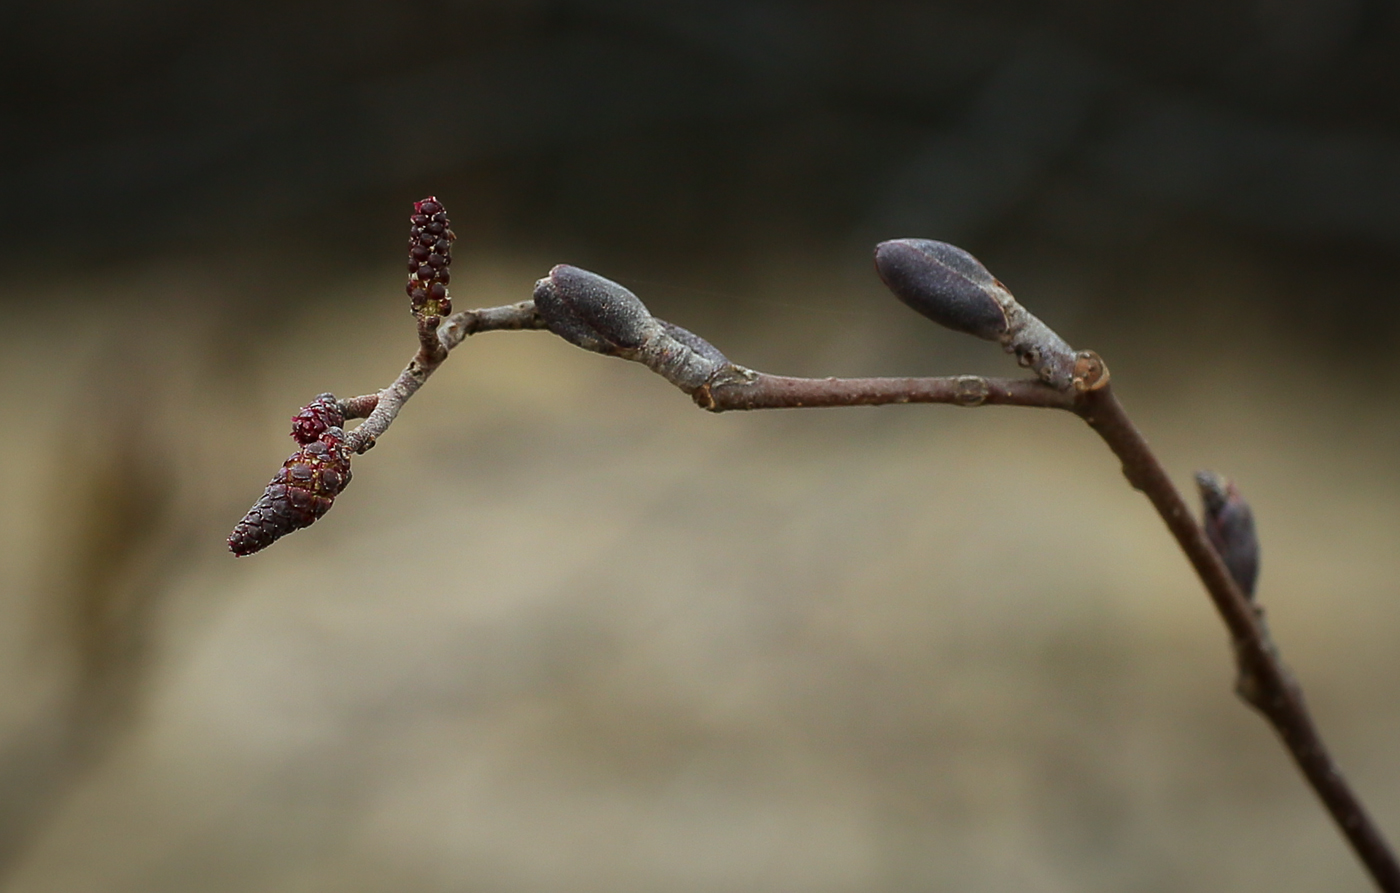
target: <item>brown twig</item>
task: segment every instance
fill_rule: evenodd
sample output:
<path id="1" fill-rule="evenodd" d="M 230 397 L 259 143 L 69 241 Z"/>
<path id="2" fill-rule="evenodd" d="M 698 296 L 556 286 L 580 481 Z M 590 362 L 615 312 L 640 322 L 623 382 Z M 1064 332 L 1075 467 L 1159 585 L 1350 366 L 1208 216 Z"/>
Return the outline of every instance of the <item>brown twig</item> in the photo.
<path id="1" fill-rule="evenodd" d="M 914 403 L 937 403 L 963 406 L 1000 405 L 1068 409 L 1073 403 L 1072 395 L 1055 389 L 1038 380 L 966 376 L 931 378 L 836 378 L 814 379 L 778 376 L 735 367 L 736 371 L 698 389 L 691 395 L 700 407 L 713 411 L 833 407 Z"/>
<path id="2" fill-rule="evenodd" d="M 716 374 L 716 382 L 692 392 L 697 404 L 712 411 L 918 403 L 941 403 L 965 406 L 1006 405 L 1061 409 L 1075 412 L 1100 435 L 1121 462 L 1127 481 L 1147 496 L 1193 566 L 1230 633 L 1237 663 L 1237 692 L 1273 726 L 1300 769 L 1382 892 L 1400 893 L 1400 865 L 1379 830 L 1331 757 L 1303 700 L 1300 686 L 1284 665 L 1257 611 L 1238 586 L 1144 438 L 1131 422 L 1105 379 L 1100 387 L 1060 391 L 1036 379 L 990 379 L 972 376 L 946 378 L 824 379 L 787 378 L 734 367 Z"/>
<path id="3" fill-rule="evenodd" d="M 1104 440 L 1120 460 L 1129 483 L 1148 497 L 1195 569 L 1231 635 L 1237 662 L 1237 693 L 1260 712 L 1275 729 L 1298 766 L 1382 891 L 1400 892 L 1400 865 L 1381 833 L 1331 757 L 1304 702 L 1300 685 L 1283 663 L 1260 616 L 1236 582 L 1139 431 L 1134 426 L 1109 386 L 1084 393 L 1074 409 Z"/>

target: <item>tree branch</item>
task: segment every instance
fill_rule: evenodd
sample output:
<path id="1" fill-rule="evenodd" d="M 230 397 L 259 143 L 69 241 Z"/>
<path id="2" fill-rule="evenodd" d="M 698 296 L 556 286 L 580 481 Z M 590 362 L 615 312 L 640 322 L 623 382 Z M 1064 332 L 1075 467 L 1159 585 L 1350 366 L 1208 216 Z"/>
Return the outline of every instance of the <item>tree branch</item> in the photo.
<path id="1" fill-rule="evenodd" d="M 1084 393 L 1074 410 L 1099 434 L 1122 463 L 1128 481 L 1148 497 L 1197 573 L 1230 633 L 1237 664 L 1236 693 L 1259 711 L 1276 730 L 1294 760 L 1380 889 L 1389 893 L 1400 891 L 1400 866 L 1381 833 L 1331 757 L 1304 702 L 1300 685 L 1283 663 L 1257 608 L 1252 604 L 1235 580 L 1161 465 L 1109 387 Z"/>
<path id="2" fill-rule="evenodd" d="M 1230 633 L 1237 666 L 1236 692 L 1267 719 L 1377 885 L 1385 893 L 1400 893 L 1400 863 L 1325 747 L 1294 676 L 1285 667 L 1256 606 L 1241 589 L 1165 471 L 1114 395 L 1107 367 L 1094 351 L 1073 351 L 1055 332 L 1016 303 L 1004 286 L 963 250 L 923 239 L 882 243 L 876 254 L 877 269 L 896 295 L 922 314 L 953 329 L 1000 342 L 1039 378 L 1011 380 L 964 376 L 947 378 L 811 379 L 774 376 L 737 366 L 701 337 L 650 315 L 640 300 L 624 287 L 586 271 L 560 266 L 536 284 L 535 297 L 548 328 L 583 348 L 645 364 L 711 411 L 914 403 L 943 403 L 966 406 L 998 404 L 1061 409 L 1077 413 L 1117 455 L 1130 484 L 1147 495 L 1197 573 Z"/>
<path id="3" fill-rule="evenodd" d="M 320 517 L 349 478 L 349 454 L 367 452 L 392 423 L 403 406 L 464 338 L 479 331 L 545 328 L 587 350 L 642 363 L 711 411 L 829 407 L 907 403 L 941 403 L 964 406 L 1009 405 L 1067 410 L 1080 416 L 1118 456 L 1129 483 L 1148 497 L 1200 578 L 1229 632 L 1237 666 L 1236 692 L 1268 720 L 1378 886 L 1384 893 L 1400 893 L 1400 864 L 1324 746 L 1296 680 L 1282 662 L 1259 609 L 1250 598 L 1258 556 L 1252 520 L 1241 524 L 1249 510 L 1232 488 L 1212 483 L 1217 509 L 1234 515 L 1206 514 L 1214 535 L 1233 550 L 1247 581 L 1237 580 L 1112 391 L 1107 367 L 1093 351 L 1076 351 L 1024 307 L 975 258 L 953 245 L 909 238 L 882 243 L 876 250 L 876 270 L 895 295 L 918 312 L 949 328 L 996 342 L 1037 375 L 1033 380 L 968 376 L 933 378 L 806 379 L 769 375 L 734 364 L 704 338 L 652 316 L 643 303 L 623 286 L 586 271 L 561 264 L 536 283 L 533 301 L 454 314 L 447 293 L 452 235 L 442 206 L 432 197 L 416 204 L 411 229 L 408 291 L 417 323 L 419 349 L 404 371 L 383 391 L 339 401 L 322 394 L 294 418 L 293 436 L 301 445 L 229 539 L 234 554 L 247 554 Z M 338 425 L 355 417 L 366 421 L 346 435 Z"/>
<path id="4" fill-rule="evenodd" d="M 237 556 L 252 555 L 289 533 L 310 525 L 325 514 L 352 478 L 351 458 L 372 448 L 408 401 L 465 337 L 475 332 L 495 328 L 538 328 L 544 325 L 530 302 L 451 315 L 452 302 L 448 292 L 452 245 L 456 238 L 443 205 L 431 196 L 414 204 L 408 247 L 408 280 L 405 287 L 416 323 L 419 348 L 409 363 L 391 385 L 377 393 L 339 400 L 329 393 L 320 395 L 293 417 L 291 436 L 301 446 L 287 460 L 227 538 L 230 551 Z M 348 434 L 342 428 L 347 419 L 364 418 L 364 422 Z"/>

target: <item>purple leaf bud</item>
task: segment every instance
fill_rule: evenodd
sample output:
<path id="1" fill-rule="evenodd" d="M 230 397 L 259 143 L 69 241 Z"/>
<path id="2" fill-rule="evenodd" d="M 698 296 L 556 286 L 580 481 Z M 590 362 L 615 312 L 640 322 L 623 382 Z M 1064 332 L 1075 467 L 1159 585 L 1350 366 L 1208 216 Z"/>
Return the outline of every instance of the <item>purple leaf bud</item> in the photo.
<path id="1" fill-rule="evenodd" d="M 1005 290 L 980 262 L 964 250 L 946 243 L 923 239 L 899 239 L 880 243 L 875 250 L 875 263 L 878 274 L 886 285 L 900 300 L 920 314 L 948 328 L 988 340 L 999 340 L 1007 329 L 1007 315 L 995 292 Z"/>
<path id="2" fill-rule="evenodd" d="M 549 277 L 538 281 L 534 293 L 536 309 L 551 331 L 574 344 L 589 350 L 610 355 L 639 348 L 660 329 L 643 303 L 625 287 L 595 274 L 569 265 L 558 265 L 551 270 Z"/>
<path id="3" fill-rule="evenodd" d="M 1207 538 L 1225 563 L 1233 579 L 1247 597 L 1252 600 L 1259 570 L 1260 549 L 1251 508 L 1241 495 L 1233 482 L 1213 472 L 1199 471 L 1195 477 L 1203 504 L 1203 525 Z"/>

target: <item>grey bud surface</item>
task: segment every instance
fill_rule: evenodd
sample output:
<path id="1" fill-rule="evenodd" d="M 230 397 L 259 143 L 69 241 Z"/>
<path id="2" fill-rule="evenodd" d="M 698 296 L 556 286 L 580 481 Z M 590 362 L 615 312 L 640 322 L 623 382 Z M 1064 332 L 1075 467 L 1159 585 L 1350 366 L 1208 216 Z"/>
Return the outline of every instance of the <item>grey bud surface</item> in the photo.
<path id="1" fill-rule="evenodd" d="M 534 297 L 537 311 L 550 330 L 571 343 L 589 350 L 611 355 L 641 347 L 659 328 L 643 303 L 628 289 L 599 275 L 568 265 L 558 265 L 551 270 L 549 276 L 536 282 Z"/>
<path id="2" fill-rule="evenodd" d="M 1195 478 L 1203 503 L 1203 525 L 1207 538 L 1221 557 L 1236 583 L 1247 597 L 1253 598 L 1260 566 L 1260 549 L 1252 510 L 1233 482 L 1214 472 L 1202 471 L 1196 473 Z"/>
<path id="3" fill-rule="evenodd" d="M 1006 313 L 996 294 L 1005 290 L 978 260 L 966 251 L 950 244 L 931 240 L 906 238 L 881 242 L 875 250 L 875 264 L 878 275 L 895 296 L 917 312 L 947 328 L 988 340 L 999 340 L 1008 328 Z"/>

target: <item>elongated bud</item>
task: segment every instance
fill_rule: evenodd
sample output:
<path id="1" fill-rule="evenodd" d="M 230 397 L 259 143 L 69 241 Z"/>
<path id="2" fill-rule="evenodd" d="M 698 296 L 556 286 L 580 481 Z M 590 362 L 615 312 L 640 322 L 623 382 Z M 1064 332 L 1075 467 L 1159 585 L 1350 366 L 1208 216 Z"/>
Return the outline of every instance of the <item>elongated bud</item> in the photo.
<path id="1" fill-rule="evenodd" d="M 351 479 L 350 454 L 345 447 L 344 419 L 332 394 L 321 394 L 293 418 L 292 436 L 302 445 L 284 463 L 255 504 L 234 528 L 228 539 L 229 550 L 238 556 L 246 556 L 267 547 L 284 535 L 310 525 L 329 510 L 336 496 L 345 489 Z"/>
<path id="2" fill-rule="evenodd" d="M 1006 291 L 976 258 L 958 247 L 945 243 L 922 239 L 899 239 L 880 243 L 876 248 L 875 261 L 877 272 L 888 288 L 903 302 L 917 312 L 945 327 L 988 340 L 999 340 L 1007 329 L 1006 313 L 993 291 Z"/>
<path id="3" fill-rule="evenodd" d="M 1203 525 L 1207 538 L 1221 557 L 1234 580 L 1247 597 L 1253 599 L 1260 563 L 1260 549 L 1252 511 L 1233 482 L 1214 472 L 1199 471 L 1195 477 L 1203 504 Z"/>
<path id="4" fill-rule="evenodd" d="M 1021 365 L 1031 368 L 1042 381 L 1065 391 L 1074 385 L 1076 354 L 1070 346 L 1039 319 L 1017 303 L 1007 288 L 969 253 L 953 245 L 926 239 L 899 239 L 879 243 L 874 254 L 877 273 L 895 295 L 914 310 L 949 329 L 1000 342 L 1005 350 L 1015 355 Z"/>
<path id="5" fill-rule="evenodd" d="M 452 306 L 447 287 L 450 280 L 451 248 L 456 236 L 449 227 L 448 217 L 442 205 L 434 195 L 414 203 L 414 213 L 411 217 L 408 266 L 409 278 L 406 289 L 414 313 L 420 316 L 445 316 L 451 313 Z"/>
<path id="6" fill-rule="evenodd" d="M 626 288 L 601 276 L 569 265 L 558 265 L 551 270 L 548 278 L 537 281 L 534 293 L 536 309 L 551 331 L 574 344 L 589 350 L 610 355 L 619 355 L 640 348 L 659 331 L 660 326 L 640 300 Z"/>

